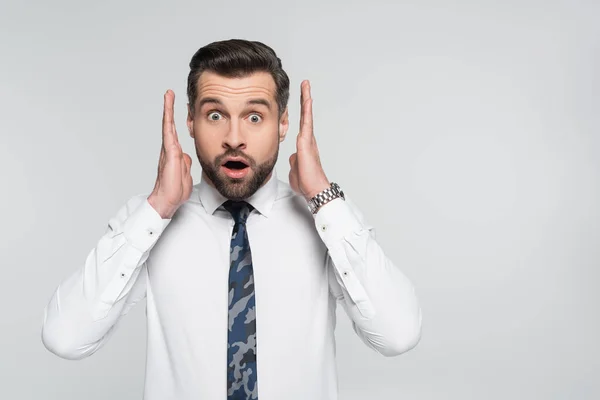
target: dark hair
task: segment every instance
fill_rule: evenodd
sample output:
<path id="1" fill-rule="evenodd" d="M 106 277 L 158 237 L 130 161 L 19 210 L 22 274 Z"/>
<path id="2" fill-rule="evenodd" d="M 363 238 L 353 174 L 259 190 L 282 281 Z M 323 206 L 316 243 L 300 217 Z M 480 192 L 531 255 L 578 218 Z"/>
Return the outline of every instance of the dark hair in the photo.
<path id="1" fill-rule="evenodd" d="M 289 79 L 287 74 L 282 68 L 282 63 L 272 48 L 260 42 L 237 39 L 231 39 L 211 43 L 199 49 L 193 56 L 189 64 L 190 70 L 188 77 L 187 92 L 190 107 L 193 114 L 197 95 L 197 83 L 202 72 L 209 71 L 227 77 L 243 77 L 256 72 L 269 72 L 276 83 L 276 99 L 280 117 L 287 106 L 289 95 Z"/>

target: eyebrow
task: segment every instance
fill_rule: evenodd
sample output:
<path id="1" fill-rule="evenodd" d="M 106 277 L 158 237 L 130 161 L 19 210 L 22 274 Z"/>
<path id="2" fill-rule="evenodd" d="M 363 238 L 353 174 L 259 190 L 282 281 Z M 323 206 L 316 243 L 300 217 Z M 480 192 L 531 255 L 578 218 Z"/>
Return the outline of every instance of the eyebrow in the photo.
<path id="1" fill-rule="evenodd" d="M 255 99 L 251 99 L 246 102 L 246 105 L 262 105 L 266 106 L 270 111 L 271 109 L 271 104 L 268 100 L 261 98 L 257 98 Z"/>
<path id="2" fill-rule="evenodd" d="M 217 98 L 211 97 L 206 97 L 199 100 L 198 107 L 201 108 L 206 104 L 214 104 L 222 106 L 224 105 L 222 101 Z M 261 105 L 266 106 L 271 111 L 271 103 L 267 100 L 263 98 L 254 98 L 256 99 L 251 99 L 246 102 L 246 106 L 253 105 Z"/>

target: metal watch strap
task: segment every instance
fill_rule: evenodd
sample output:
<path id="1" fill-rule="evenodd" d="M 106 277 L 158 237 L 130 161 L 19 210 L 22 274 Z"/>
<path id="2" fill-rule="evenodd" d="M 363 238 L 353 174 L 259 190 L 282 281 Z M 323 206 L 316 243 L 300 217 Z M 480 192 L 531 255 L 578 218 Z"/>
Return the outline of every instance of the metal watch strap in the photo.
<path id="1" fill-rule="evenodd" d="M 308 203 L 309 209 L 314 215 L 322 206 L 335 199 L 340 198 L 345 199 L 344 194 L 339 185 L 331 181 L 330 187 L 324 190 L 313 197 Z"/>

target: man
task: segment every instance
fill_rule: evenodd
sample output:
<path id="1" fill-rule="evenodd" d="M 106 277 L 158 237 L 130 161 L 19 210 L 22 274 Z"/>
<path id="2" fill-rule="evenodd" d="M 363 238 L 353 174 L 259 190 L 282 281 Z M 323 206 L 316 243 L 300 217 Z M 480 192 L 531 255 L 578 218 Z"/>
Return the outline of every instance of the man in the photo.
<path id="1" fill-rule="evenodd" d="M 212 43 L 198 50 L 190 62 L 187 126 L 203 171 L 200 183 L 194 186 L 190 175 L 191 157 L 182 151 L 173 119 L 174 92 L 165 93 L 161 150 L 156 183 L 151 193 L 132 197 L 109 221 L 108 228 L 81 268 L 59 285 L 45 310 L 42 339 L 48 350 L 66 359 L 81 359 L 94 353 L 107 342 L 120 318 L 142 299 L 146 298 L 148 346 L 144 399 L 148 400 L 221 399 L 337 399 L 334 331 L 336 302 L 341 304 L 352 321 L 355 331 L 366 345 L 386 356 L 398 355 L 414 347 L 420 339 L 421 312 L 411 283 L 384 253 L 375 240 L 373 230 L 337 184 L 331 183 L 322 168 L 313 129 L 310 82 L 302 81 L 300 131 L 296 139 L 297 151 L 290 158 L 289 185 L 277 179 L 274 167 L 288 128 L 289 79 L 273 49 L 259 42 L 230 40 Z"/>

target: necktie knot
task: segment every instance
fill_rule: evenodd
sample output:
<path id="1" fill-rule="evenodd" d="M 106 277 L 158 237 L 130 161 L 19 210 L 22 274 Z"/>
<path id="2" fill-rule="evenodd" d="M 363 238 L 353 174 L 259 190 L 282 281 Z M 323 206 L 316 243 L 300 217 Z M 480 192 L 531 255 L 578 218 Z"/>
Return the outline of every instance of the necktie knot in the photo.
<path id="1" fill-rule="evenodd" d="M 245 224 L 248 217 L 253 208 L 251 205 L 244 201 L 235 201 L 229 200 L 223 203 L 223 207 L 231 214 L 236 224 L 236 225 L 241 224 Z"/>

